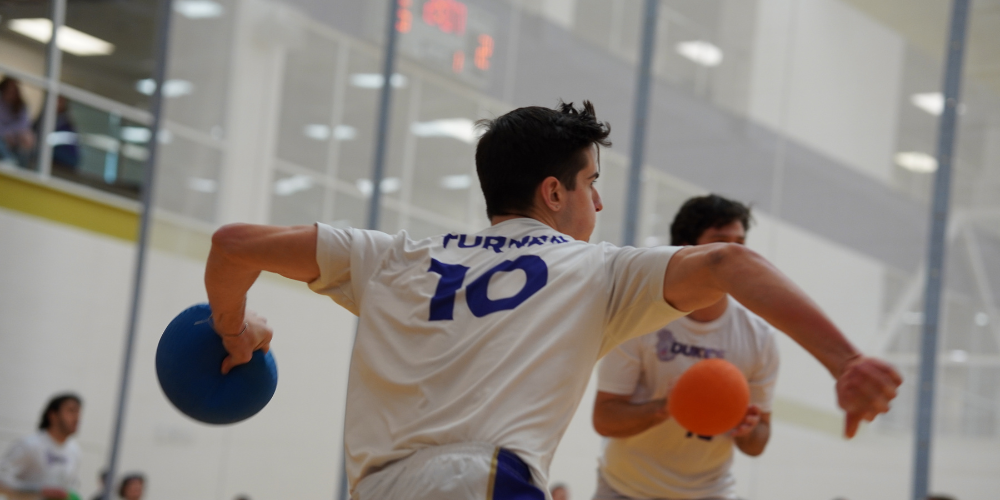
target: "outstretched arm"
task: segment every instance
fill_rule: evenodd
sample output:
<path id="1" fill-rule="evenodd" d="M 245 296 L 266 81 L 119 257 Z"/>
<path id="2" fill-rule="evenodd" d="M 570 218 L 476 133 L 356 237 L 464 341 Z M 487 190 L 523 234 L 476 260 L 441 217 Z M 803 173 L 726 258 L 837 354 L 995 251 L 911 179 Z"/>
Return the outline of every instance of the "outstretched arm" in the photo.
<path id="1" fill-rule="evenodd" d="M 857 350 L 804 292 L 761 256 L 739 244 L 709 244 L 683 248 L 675 254 L 667 268 L 664 281 L 664 300 L 679 310 L 696 310 L 712 304 L 728 293 L 749 309 L 792 338 L 824 365 L 837 381 L 838 404 L 847 412 L 845 433 L 849 438 L 854 435 L 861 420 L 873 420 L 877 414 L 886 412 L 902 379 L 890 365 L 878 359 L 865 357 Z"/>
<path id="2" fill-rule="evenodd" d="M 231 224 L 222 227 L 214 233 L 205 273 L 205 284 L 216 330 L 222 336 L 224 345 L 230 354 L 223 362 L 222 371 L 226 374 L 232 367 L 249 361 L 254 350 L 268 350 L 272 332 L 264 319 L 245 309 L 247 292 L 262 271 L 270 271 L 295 280 L 307 282 L 315 280 L 320 273 L 316 258 L 317 230 L 314 225 L 285 227 L 243 224 Z"/>

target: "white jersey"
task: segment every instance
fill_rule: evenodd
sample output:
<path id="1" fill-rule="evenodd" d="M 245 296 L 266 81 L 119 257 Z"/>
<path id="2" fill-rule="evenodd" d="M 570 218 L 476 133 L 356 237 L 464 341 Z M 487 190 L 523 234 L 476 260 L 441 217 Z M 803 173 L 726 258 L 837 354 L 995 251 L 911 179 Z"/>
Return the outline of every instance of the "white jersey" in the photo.
<path id="1" fill-rule="evenodd" d="M 422 448 L 453 443 L 489 443 L 515 452 L 531 469 L 534 484 L 544 487 L 551 458 L 580 401 L 596 361 L 621 342 L 684 315 L 663 300 L 664 270 L 677 247 L 641 249 L 577 241 L 534 219 L 520 218 L 502 222 L 475 234 L 449 234 L 413 242 L 404 232 L 394 235 L 355 229 L 340 230 L 318 223 L 317 258 L 322 275 L 309 286 L 361 317 L 351 362 L 345 432 L 348 474 L 352 490 L 361 478 Z"/>
<path id="2" fill-rule="evenodd" d="M 630 402 L 639 403 L 667 397 L 678 377 L 694 363 L 707 358 L 723 358 L 737 366 L 746 377 L 750 387 L 750 402 L 759 406 L 763 412 L 770 412 L 779 361 L 777 348 L 771 326 L 730 297 L 725 314 L 710 322 L 698 322 L 688 318 L 681 318 L 654 332 L 625 342 L 606 356 L 601 362 L 598 378 L 598 391 L 632 396 Z M 633 498 L 695 499 L 700 498 L 735 498 L 734 480 L 730 472 L 734 440 L 727 434 L 710 437 L 693 435 L 678 425 L 673 418 L 629 438 L 606 439 L 600 462 L 600 472 L 607 483 L 618 493 Z"/>
<path id="3" fill-rule="evenodd" d="M 44 488 L 74 489 L 78 487 L 78 470 L 81 451 L 75 440 L 69 437 L 62 445 L 55 442 L 45 429 L 24 437 L 15 442 L 7 451 L 0 462 L 0 482 L 12 489 L 22 491 L 37 491 Z"/>

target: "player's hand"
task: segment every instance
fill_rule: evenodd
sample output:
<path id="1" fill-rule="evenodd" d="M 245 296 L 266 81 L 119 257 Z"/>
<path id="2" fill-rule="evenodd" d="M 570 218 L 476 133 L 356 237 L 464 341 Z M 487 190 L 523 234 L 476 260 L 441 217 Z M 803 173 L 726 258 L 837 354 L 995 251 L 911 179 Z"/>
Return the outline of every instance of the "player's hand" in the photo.
<path id="1" fill-rule="evenodd" d="M 750 434 L 759 423 L 760 421 L 762 412 L 758 405 L 751 404 L 747 409 L 743 419 L 736 427 L 729 432 L 731 437 L 741 437 Z"/>
<path id="2" fill-rule="evenodd" d="M 218 332 L 223 341 L 223 345 L 229 354 L 222 362 L 221 370 L 223 374 L 227 374 L 233 367 L 249 362 L 254 351 L 260 350 L 267 354 L 273 331 L 267 324 L 267 320 L 248 309 L 245 314 L 244 321 L 247 326 L 243 332 L 237 335 L 236 332 Z"/>
<path id="3" fill-rule="evenodd" d="M 668 407 L 668 399 L 664 398 L 662 404 L 654 414 L 654 418 L 656 419 L 658 423 L 664 421 L 668 419 L 670 415 Z"/>
<path id="4" fill-rule="evenodd" d="M 839 406 L 846 412 L 845 429 L 845 436 L 850 439 L 855 435 L 862 420 L 871 421 L 879 414 L 887 412 L 890 408 L 890 401 L 896 397 L 897 389 L 902 382 L 902 377 L 891 365 L 877 358 L 859 356 L 848 363 L 837 380 L 836 389 Z"/>
<path id="5" fill-rule="evenodd" d="M 48 500 L 64 500 L 68 497 L 68 493 L 66 490 L 58 488 L 42 488 L 40 492 L 41 498 Z"/>

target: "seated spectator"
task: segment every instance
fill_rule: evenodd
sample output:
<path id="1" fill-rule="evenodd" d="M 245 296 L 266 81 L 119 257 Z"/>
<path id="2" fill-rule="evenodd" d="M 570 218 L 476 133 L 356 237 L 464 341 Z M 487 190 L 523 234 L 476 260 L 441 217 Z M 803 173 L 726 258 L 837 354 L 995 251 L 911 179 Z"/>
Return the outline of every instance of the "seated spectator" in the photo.
<path id="1" fill-rule="evenodd" d="M 35 135 L 31 127 L 27 106 L 21 94 L 18 80 L 5 76 L 0 82 L 0 159 L 16 163 L 21 166 L 27 166 L 27 159 L 33 150 L 35 143 Z"/>
<path id="2" fill-rule="evenodd" d="M 53 131 L 45 142 L 53 148 L 51 160 L 53 171 L 57 173 L 62 172 L 71 174 L 75 171 L 80 161 L 79 145 L 76 127 L 69 113 L 69 100 L 63 96 L 58 96 L 57 107 Z M 39 116 L 34 125 L 35 134 L 40 137 L 42 133 L 42 126 L 43 116 Z"/>
<path id="3" fill-rule="evenodd" d="M 131 473 L 124 476 L 122 480 L 118 492 L 121 499 L 128 500 L 141 500 L 144 492 L 145 479 L 143 475 L 138 473 Z"/>

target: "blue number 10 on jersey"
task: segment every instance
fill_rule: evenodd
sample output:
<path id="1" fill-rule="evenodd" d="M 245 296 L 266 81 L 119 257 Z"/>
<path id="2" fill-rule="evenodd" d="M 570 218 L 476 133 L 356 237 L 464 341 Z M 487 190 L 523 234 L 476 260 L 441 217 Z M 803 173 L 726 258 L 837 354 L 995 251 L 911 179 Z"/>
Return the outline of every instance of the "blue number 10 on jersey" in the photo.
<path id="1" fill-rule="evenodd" d="M 471 312 L 478 318 L 498 311 L 514 309 L 533 295 L 546 285 L 548 277 L 548 267 L 540 257 L 533 255 L 525 255 L 512 260 L 506 260 L 493 267 L 466 286 L 466 301 Z M 464 283 L 468 267 L 456 264 L 447 264 L 431 258 L 431 265 L 428 271 L 441 276 L 434 295 L 430 302 L 429 321 L 452 320 L 454 311 L 456 293 L 461 289 Z M 521 290 L 513 296 L 494 300 L 489 298 L 487 292 L 491 278 L 498 272 L 509 272 L 522 269 L 526 276 L 526 281 Z"/>

